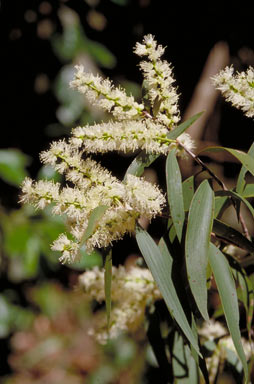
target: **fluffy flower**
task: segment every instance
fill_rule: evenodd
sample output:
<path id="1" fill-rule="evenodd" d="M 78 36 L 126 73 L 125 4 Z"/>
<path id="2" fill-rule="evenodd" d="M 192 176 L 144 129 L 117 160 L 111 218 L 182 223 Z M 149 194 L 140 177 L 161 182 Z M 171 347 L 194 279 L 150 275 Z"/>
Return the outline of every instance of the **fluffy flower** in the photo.
<path id="1" fill-rule="evenodd" d="M 61 251 L 62 255 L 59 260 L 63 263 L 67 263 L 66 262 L 70 263 L 74 261 L 78 252 L 79 248 L 78 244 L 68 239 L 66 235 L 65 234 L 61 234 L 53 243 L 51 247 L 52 250 L 57 251 Z"/>
<path id="2" fill-rule="evenodd" d="M 234 74 L 234 69 L 232 65 L 231 67 L 227 67 L 212 78 L 212 80 L 217 89 L 221 91 L 226 100 L 232 103 L 232 105 L 244 112 L 246 116 L 250 117 L 254 117 L 254 68 L 250 67 L 246 70 L 248 71 Z"/>
<path id="3" fill-rule="evenodd" d="M 126 201 L 134 210 L 138 212 L 143 216 L 149 219 L 153 217 L 161 211 L 161 207 L 165 204 L 165 198 L 157 186 L 155 186 L 141 178 L 136 177 L 132 175 L 128 174 L 126 180 L 126 188 L 127 192 Z"/>
<path id="4" fill-rule="evenodd" d="M 121 120 L 124 119 L 131 119 L 139 117 L 142 113 L 144 106 L 138 103 L 134 100 L 133 96 L 127 96 L 126 93 L 123 89 L 114 87 L 109 79 L 102 79 L 99 75 L 95 76 L 91 73 L 87 73 L 84 71 L 84 67 L 80 65 L 76 67 L 75 79 L 69 84 L 73 88 L 77 88 L 81 93 L 85 94 L 88 99 L 91 103 L 96 104 L 103 109 L 113 114 L 117 118 Z"/>
<path id="5" fill-rule="evenodd" d="M 115 337 L 124 331 L 134 332 L 143 324 L 146 305 L 152 305 L 157 300 L 161 299 L 161 294 L 157 287 L 149 270 L 136 267 L 132 267 L 129 271 L 122 266 L 118 268 L 112 267 L 112 281 L 111 296 L 113 305 L 112 308 L 110 329 L 107 333 L 105 317 L 102 317 L 100 322 L 97 327 L 90 330 L 90 334 L 94 336 L 101 343 L 105 343 L 109 337 Z M 105 301 L 104 284 L 104 272 L 96 267 L 92 271 L 87 271 L 80 276 L 80 285 L 89 296 L 99 302 Z"/>
<path id="6" fill-rule="evenodd" d="M 166 61 L 160 59 L 160 58 L 164 52 L 164 48 L 156 43 L 152 35 L 146 35 L 143 40 L 143 44 L 137 43 L 137 44 L 133 52 L 140 56 L 147 56 L 147 60 L 140 63 L 140 67 L 143 73 L 145 81 L 147 85 L 147 92 L 153 108 L 157 112 L 155 112 L 157 120 L 163 124 L 169 129 L 173 129 L 180 119 L 178 104 L 178 95 L 174 86 L 175 79 L 174 81 L 171 65 Z"/>
<path id="7" fill-rule="evenodd" d="M 162 124 L 158 124 L 151 120 L 141 121 L 130 120 L 129 122 L 107 122 L 109 123 L 96 124 L 92 126 L 88 125 L 83 127 L 78 127 L 73 129 L 72 134 L 71 143 L 75 146 L 84 148 L 87 153 L 105 153 L 111 151 L 121 151 L 126 153 L 133 152 L 137 150 L 144 150 L 148 153 L 161 154 L 167 155 L 173 148 L 177 148 L 177 154 L 180 156 L 185 156 L 185 153 L 182 147 L 178 144 L 176 140 L 172 140 L 168 139 L 168 129 Z M 186 132 L 177 138 L 179 142 L 185 145 L 189 150 L 193 149 L 194 145 L 190 137 Z"/>
<path id="8" fill-rule="evenodd" d="M 111 173 L 97 162 L 88 157 L 85 161 L 82 157 L 83 151 L 79 151 L 77 147 L 61 139 L 60 141 L 52 143 L 48 151 L 43 151 L 40 155 L 41 161 L 45 164 L 51 164 L 58 172 L 66 175 L 66 179 L 81 187 L 83 191 L 89 187 L 101 184 L 111 183 L 117 180 Z"/>
<path id="9" fill-rule="evenodd" d="M 20 202 L 24 203 L 28 203 L 34 205 L 38 209 L 44 209 L 48 205 L 54 202 L 58 201 L 60 184 L 52 181 L 47 181 L 41 180 L 37 182 L 33 182 L 30 178 L 26 177 L 22 184 L 22 194 Z"/>

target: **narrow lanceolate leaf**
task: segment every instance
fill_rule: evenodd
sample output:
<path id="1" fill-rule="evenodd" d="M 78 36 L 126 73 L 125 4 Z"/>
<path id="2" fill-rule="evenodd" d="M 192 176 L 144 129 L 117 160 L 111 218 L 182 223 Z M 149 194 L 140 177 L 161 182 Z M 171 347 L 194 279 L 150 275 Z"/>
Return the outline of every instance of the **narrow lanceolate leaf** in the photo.
<path id="1" fill-rule="evenodd" d="M 105 268 L 104 277 L 104 281 L 105 301 L 106 305 L 107 323 L 107 328 L 109 331 L 110 324 L 111 304 L 111 291 L 112 271 L 112 251 L 111 249 L 107 255 L 106 254 L 105 264 L 104 268 Z"/>
<path id="2" fill-rule="evenodd" d="M 177 236 L 181 243 L 182 231 L 185 217 L 183 197 L 182 189 L 182 185 L 181 174 L 177 159 L 173 149 L 169 154 L 167 158 L 166 165 L 166 171 L 167 189 L 168 201 L 173 222 L 176 230 Z"/>
<path id="3" fill-rule="evenodd" d="M 167 136 L 170 139 L 175 139 L 179 136 L 188 128 L 205 112 L 201 111 L 203 112 L 200 112 L 191 117 L 187 120 L 182 123 L 170 132 Z"/>
<path id="4" fill-rule="evenodd" d="M 191 203 L 191 201 L 194 195 L 194 176 L 190 176 L 189 178 L 185 180 L 182 184 L 182 188 L 184 205 L 184 210 L 187 211 L 189 210 L 189 207 Z"/>
<path id="5" fill-rule="evenodd" d="M 105 212 L 108 208 L 108 206 L 106 206 L 102 205 L 95 208 L 91 213 L 89 219 L 87 228 L 85 233 L 81 242 L 83 244 L 91 237 L 95 230 L 100 220 Z"/>
<path id="6" fill-rule="evenodd" d="M 145 168 L 150 166 L 159 156 L 159 155 L 152 154 L 148 154 L 143 150 L 137 155 L 129 166 L 125 174 L 125 179 L 127 175 L 130 174 L 140 177 L 143 173 Z"/>
<path id="7" fill-rule="evenodd" d="M 254 253 L 254 244 L 253 244 L 245 237 L 239 232 L 238 231 L 227 224 L 219 220 L 215 219 L 214 218 L 213 225 L 213 232 L 220 238 L 225 241 L 230 243 L 251 253 Z"/>
<path id="8" fill-rule="evenodd" d="M 207 289 L 206 285 L 209 244 L 212 227 L 214 211 L 214 194 L 207 180 L 204 180 L 197 190 L 192 200 L 189 213 L 187 227 L 185 248 L 187 273 L 191 290 L 199 310 L 203 317 L 207 320 L 209 319 L 207 311 Z"/>
<path id="9" fill-rule="evenodd" d="M 172 268 L 173 260 L 164 241 L 160 241 L 160 249 L 148 233 L 140 227 L 137 226 L 136 231 L 136 237 L 139 248 L 152 274 L 154 279 L 158 286 L 171 315 L 175 320 L 195 350 L 199 353 L 199 346 L 191 328 L 176 292 L 172 279 Z"/>
<path id="10" fill-rule="evenodd" d="M 244 188 L 246 183 L 245 182 L 245 176 L 247 172 L 247 170 L 243 165 L 242 167 L 238 177 L 236 188 L 236 192 L 240 194 L 242 194 Z M 252 157 L 254 157 L 254 142 L 253 142 L 248 152 L 248 155 Z"/>
<path id="11" fill-rule="evenodd" d="M 230 267 L 225 257 L 221 251 L 217 247 L 211 243 L 209 249 L 209 262 L 213 271 L 214 276 L 221 300 L 227 324 L 236 350 L 241 361 L 243 366 L 244 372 L 246 379 L 248 376 L 248 370 L 246 358 L 244 352 L 241 341 L 241 336 L 239 326 L 239 310 L 236 289 L 234 281 Z"/>
<path id="12" fill-rule="evenodd" d="M 214 147 L 209 147 L 202 149 L 202 151 L 198 153 L 200 154 L 206 152 L 211 152 L 226 151 L 232 155 L 239 160 L 246 169 L 246 171 L 249 171 L 253 176 L 254 174 L 254 158 L 250 156 L 250 155 L 243 152 L 242 151 L 230 148 L 224 147 L 212 146 Z"/>

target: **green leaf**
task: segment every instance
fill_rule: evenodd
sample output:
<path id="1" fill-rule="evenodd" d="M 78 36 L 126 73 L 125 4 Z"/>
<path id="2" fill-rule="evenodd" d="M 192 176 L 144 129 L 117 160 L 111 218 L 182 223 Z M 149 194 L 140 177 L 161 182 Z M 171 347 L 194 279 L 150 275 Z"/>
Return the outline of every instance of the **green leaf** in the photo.
<path id="1" fill-rule="evenodd" d="M 241 193 L 239 191 L 238 193 L 245 198 L 253 198 L 254 196 L 254 184 L 247 184 L 244 189 Z"/>
<path id="2" fill-rule="evenodd" d="M 110 325 L 111 305 L 111 292 L 112 272 L 112 251 L 111 249 L 107 255 L 106 255 L 104 268 L 105 268 L 104 277 L 104 281 L 105 301 L 106 305 L 107 323 L 107 329 L 109 330 Z"/>
<path id="3" fill-rule="evenodd" d="M 209 318 L 207 311 L 207 289 L 206 285 L 209 244 L 214 212 L 214 194 L 207 180 L 204 180 L 197 190 L 192 200 L 189 213 L 187 227 L 185 247 L 186 257 L 186 264 L 188 277 L 191 290 L 200 312 L 207 321 Z"/>
<path id="4" fill-rule="evenodd" d="M 218 289 L 222 304 L 227 324 L 235 347 L 239 357 L 243 365 L 245 376 L 247 379 L 248 375 L 248 370 L 246 358 L 244 352 L 241 341 L 241 336 L 239 326 L 239 310 L 236 289 L 234 281 L 231 270 L 227 261 L 225 257 L 221 251 L 217 247 L 211 243 L 209 250 L 209 261 L 213 271 L 216 283 Z"/>
<path id="5" fill-rule="evenodd" d="M 227 197 L 215 196 L 215 203 L 214 218 L 221 216 L 224 211 L 230 204 L 228 206 L 228 199 Z"/>
<path id="6" fill-rule="evenodd" d="M 254 174 L 254 158 L 253 158 L 249 155 L 239 150 L 237 150 L 230 148 L 214 146 L 213 147 L 209 147 L 202 149 L 203 150 L 199 152 L 199 156 L 202 153 L 207 152 L 211 152 L 226 151 L 231 154 L 241 162 L 248 172 L 249 171 L 253 176 Z"/>
<path id="7" fill-rule="evenodd" d="M 128 174 L 131 174 L 139 177 L 140 176 L 143 174 L 145 168 L 150 166 L 159 156 L 160 155 L 148 154 L 143 150 L 136 156 L 128 168 L 125 174 L 125 179 Z"/>
<path id="8" fill-rule="evenodd" d="M 175 139 L 179 136 L 188 128 L 205 112 L 201 111 L 203 112 L 200 112 L 191 117 L 187 120 L 182 123 L 170 132 L 167 136 L 170 139 Z"/>
<path id="9" fill-rule="evenodd" d="M 93 234 L 100 220 L 108 208 L 108 206 L 106 206 L 102 205 L 97 207 L 91 212 L 88 223 L 86 231 L 81 242 L 81 244 L 84 244 Z"/>
<path id="10" fill-rule="evenodd" d="M 237 193 L 242 194 L 245 184 L 245 177 L 247 170 L 243 165 L 239 174 L 237 182 L 236 191 Z M 254 142 L 253 142 L 248 152 L 248 156 L 249 155 L 252 157 L 254 157 Z"/>
<path id="11" fill-rule="evenodd" d="M 29 157 L 17 149 L 2 149 L 0 152 L 0 177 L 6 182 L 12 185 L 19 187 L 21 183 L 28 174 L 25 168 L 30 162 Z"/>
<path id="12" fill-rule="evenodd" d="M 178 324 L 188 340 L 193 346 L 195 350 L 199 353 L 199 349 L 197 341 L 193 334 L 192 330 L 189 324 L 177 294 L 171 277 L 173 260 L 163 239 L 160 242 L 160 249 L 156 244 L 149 234 L 138 225 L 136 228 L 136 237 L 138 245 L 143 256 L 159 288 L 171 315 Z"/>
<path id="13" fill-rule="evenodd" d="M 175 150 L 172 150 L 169 154 L 166 161 L 166 171 L 167 189 L 168 201 L 172 218 L 176 231 L 180 243 L 181 241 L 182 233 L 185 217 L 183 197 L 182 187 L 181 174 L 177 159 L 176 160 Z"/>
<path id="14" fill-rule="evenodd" d="M 233 191 L 222 190 L 220 191 L 216 191 L 215 194 L 217 196 L 228 196 L 232 197 L 237 200 L 244 203 L 249 210 L 253 217 L 254 217 L 254 210 L 250 203 L 243 197 L 235 192 Z"/>
<path id="15" fill-rule="evenodd" d="M 227 224 L 217 219 L 214 219 L 213 224 L 213 231 L 217 236 L 223 240 L 223 239 L 232 244 L 238 246 L 238 247 L 248 251 L 248 252 L 253 253 L 254 251 L 254 245 L 245 237 L 239 232 Z"/>
<path id="16" fill-rule="evenodd" d="M 194 176 L 190 176 L 189 178 L 185 180 L 182 184 L 182 188 L 184 205 L 184 210 L 187 211 L 188 211 L 191 203 L 192 198 L 193 198 L 195 190 L 194 189 Z"/>

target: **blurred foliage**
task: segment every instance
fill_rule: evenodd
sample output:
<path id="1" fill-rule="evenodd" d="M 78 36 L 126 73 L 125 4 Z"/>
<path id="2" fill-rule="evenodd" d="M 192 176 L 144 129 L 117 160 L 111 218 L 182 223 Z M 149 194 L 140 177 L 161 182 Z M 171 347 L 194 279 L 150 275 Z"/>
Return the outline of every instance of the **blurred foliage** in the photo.
<path id="1" fill-rule="evenodd" d="M 143 371 L 145 355 L 145 347 L 140 347 L 127 337 L 120 338 L 104 347 L 99 348 L 87 334 L 91 321 L 91 315 L 87 299 L 81 291 L 66 291 L 59 284 L 51 283 L 45 283 L 41 286 L 29 290 L 28 295 L 30 302 L 41 311 L 34 319 L 30 329 L 17 332 L 13 335 L 11 341 L 12 353 L 9 357 L 9 362 L 14 372 L 12 376 L 6 377 L 3 383 L 7 384 L 30 383 L 41 383 L 54 384 L 58 382 L 69 384 L 88 383 L 92 384 L 101 383 L 141 383 L 141 375 Z"/>
<path id="2" fill-rule="evenodd" d="M 0 149 L 0 177 L 6 182 L 17 187 L 19 187 L 21 183 L 27 175 L 27 172 L 25 168 L 30 162 L 32 160 L 26 155 L 17 149 Z"/>

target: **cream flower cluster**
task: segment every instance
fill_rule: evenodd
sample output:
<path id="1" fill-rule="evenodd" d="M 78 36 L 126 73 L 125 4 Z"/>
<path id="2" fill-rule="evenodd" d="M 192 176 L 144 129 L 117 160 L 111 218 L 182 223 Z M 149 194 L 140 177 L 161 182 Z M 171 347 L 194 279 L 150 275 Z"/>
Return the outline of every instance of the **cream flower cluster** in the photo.
<path id="1" fill-rule="evenodd" d="M 95 337 L 102 344 L 106 342 L 108 338 L 116 337 L 122 332 L 135 332 L 144 323 L 145 309 L 147 305 L 151 305 L 157 300 L 161 299 L 161 294 L 157 287 L 149 270 L 137 267 L 133 267 L 127 270 L 122 265 L 118 268 L 113 267 L 112 272 L 112 279 L 111 296 L 112 302 L 111 321 L 109 331 L 107 330 L 107 326 L 105 316 L 101 317 L 100 321 L 95 327 L 90 329 L 89 333 Z M 97 268 L 87 271 L 80 276 L 79 281 L 80 285 L 89 296 L 98 302 L 102 302 L 105 300 L 104 287 L 104 271 Z"/>
<path id="2" fill-rule="evenodd" d="M 86 95 L 86 96 L 91 103 L 97 105 L 101 108 L 113 114 L 115 118 L 121 120 L 137 118 L 141 115 L 144 108 L 143 104 L 139 104 L 134 100 L 133 96 L 127 96 L 125 91 L 123 89 L 114 87 L 109 79 L 102 79 L 99 75 L 95 76 L 92 74 L 84 71 L 84 67 L 81 65 L 76 67 L 75 79 L 70 83 L 70 87 L 78 89 L 78 91 Z"/>
<path id="3" fill-rule="evenodd" d="M 221 91 L 226 100 L 232 103 L 232 105 L 244 112 L 246 116 L 250 117 L 254 117 L 254 68 L 249 67 L 247 71 L 234 74 L 234 69 L 232 65 L 231 67 L 227 67 L 216 75 L 212 79 L 217 89 Z"/>
<path id="4" fill-rule="evenodd" d="M 150 99 L 151 109 L 145 109 L 144 104 L 136 102 L 132 96 L 128 96 L 123 89 L 114 87 L 110 80 L 86 73 L 81 65 L 76 68 L 74 79 L 71 83 L 71 87 L 75 88 L 86 95 L 89 100 L 113 115 L 114 120 L 104 123 L 74 128 L 68 141 L 62 140 L 52 143 L 49 150 L 42 152 L 40 156 L 42 163 L 48 164 L 65 177 L 66 184 L 61 184 L 46 180 L 35 182 L 28 178 L 23 181 L 21 202 L 31 203 L 38 209 L 43 209 L 48 205 L 52 205 L 53 214 L 62 215 L 67 219 L 69 235 L 61 234 L 52 245 L 52 249 L 62 252 L 61 262 L 73 262 L 78 255 L 80 247 L 85 245 L 87 252 L 91 252 L 95 248 L 104 248 L 110 246 L 113 241 L 121 239 L 125 233 L 134 233 L 136 223 L 140 216 L 144 216 L 149 220 L 161 213 L 165 198 L 159 189 L 141 178 L 129 175 L 121 182 L 97 162 L 86 155 L 92 153 L 114 151 L 132 152 L 138 150 L 144 150 L 148 153 L 159 154 L 166 154 L 175 147 L 179 156 L 185 155 L 183 145 L 190 150 L 193 144 L 188 134 L 184 133 L 175 140 L 168 139 L 169 130 L 174 128 L 179 119 L 179 113 L 177 103 L 178 97 L 173 84 L 172 70 L 167 62 L 160 60 L 165 48 L 158 46 L 152 35 L 144 37 L 143 44 L 137 44 L 135 50 L 138 55 L 147 57 L 147 61 L 140 64 L 145 80 L 148 84 L 147 95 Z M 96 225 L 92 234 L 87 238 L 87 230 L 90 217 L 94 209 L 100 206 L 105 206 L 105 211 Z"/>
<path id="5" fill-rule="evenodd" d="M 88 100 L 113 115 L 114 120 L 107 123 L 97 124 L 92 126 L 78 127 L 73 130 L 72 143 L 78 147 L 83 146 L 86 152 L 92 153 L 114 151 L 132 152 L 138 150 L 144 150 L 148 153 L 167 154 L 173 147 L 177 149 L 177 153 L 180 157 L 185 154 L 177 140 L 170 140 L 166 137 L 170 130 L 174 129 L 180 118 L 178 103 L 178 95 L 173 84 L 174 80 L 171 67 L 166 61 L 162 61 L 160 57 L 164 52 L 164 48 L 158 45 L 151 34 L 144 37 L 143 44 L 137 43 L 134 52 L 140 56 L 146 56 L 147 60 L 139 63 L 144 76 L 144 81 L 147 85 L 145 98 L 149 98 L 150 107 L 146 108 L 145 103 L 137 103 L 132 96 L 128 96 L 123 89 L 114 87 L 111 81 L 85 72 L 83 66 L 76 66 L 75 79 L 71 82 L 71 86 L 87 96 Z M 193 143 L 188 134 L 184 133 L 180 136 L 190 151 L 193 147 Z"/>
<path id="6" fill-rule="evenodd" d="M 178 95 L 174 86 L 175 79 L 174 81 L 171 65 L 166 61 L 161 59 L 165 49 L 155 41 L 152 35 L 148 35 L 143 38 L 143 44 L 137 43 L 133 52 L 142 57 L 146 57 L 148 59 L 140 62 L 140 67 L 144 76 L 145 82 L 148 87 L 148 94 L 153 108 L 158 109 L 156 116 L 157 120 L 165 125 L 171 130 L 180 120 L 180 116 L 178 106 Z M 155 106 L 159 104 L 159 108 Z"/>
<path id="7" fill-rule="evenodd" d="M 115 240 L 121 239 L 125 233 L 130 233 L 134 232 L 137 219 L 142 215 L 150 219 L 160 213 L 165 202 L 165 198 L 157 186 L 153 185 L 141 178 L 129 174 L 123 183 L 116 178 L 107 170 L 95 161 L 89 158 L 84 160 L 81 153 L 70 143 L 61 141 L 53 142 L 49 150 L 42 153 L 41 158 L 44 163 L 52 165 L 56 170 L 65 175 L 66 180 L 73 182 L 73 187 L 67 186 L 63 187 L 57 182 L 42 180 L 34 183 L 29 177 L 23 181 L 21 202 L 33 204 L 37 209 L 42 209 L 53 203 L 52 213 L 67 216 L 72 240 L 62 233 L 53 244 L 51 249 L 63 252 L 60 261 L 74 262 L 81 245 L 88 225 L 89 218 L 93 210 L 99 206 L 107 206 L 105 213 L 97 225 L 94 232 L 88 239 L 85 244 L 87 252 L 91 252 L 96 247 L 100 248 L 109 246 Z"/>

